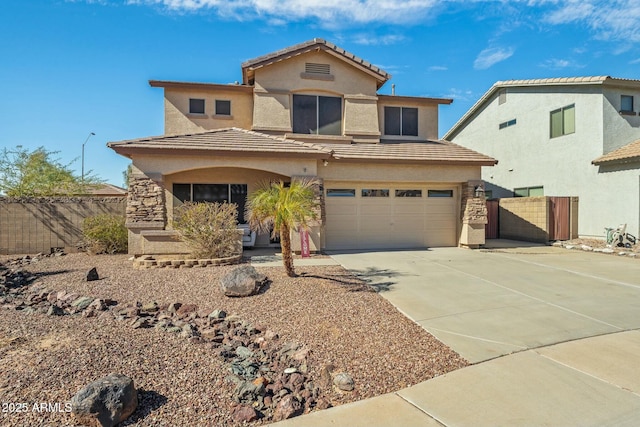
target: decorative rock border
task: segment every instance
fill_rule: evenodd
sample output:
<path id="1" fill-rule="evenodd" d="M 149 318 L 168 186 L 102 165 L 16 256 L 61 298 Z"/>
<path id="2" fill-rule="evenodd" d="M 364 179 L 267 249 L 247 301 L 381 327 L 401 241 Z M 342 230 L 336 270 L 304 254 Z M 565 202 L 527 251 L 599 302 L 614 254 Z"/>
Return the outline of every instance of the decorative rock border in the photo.
<path id="1" fill-rule="evenodd" d="M 133 329 L 153 329 L 177 335 L 193 343 L 207 345 L 214 355 L 222 361 L 228 374 L 224 379 L 235 388 L 232 393 L 234 404 L 231 415 L 234 421 L 243 424 L 257 420 L 270 421 L 280 421 L 315 410 L 324 409 L 333 406 L 328 396 L 334 386 L 341 391 L 354 391 L 353 378 L 342 372 L 332 381 L 333 366 L 324 366 L 321 370 L 323 378 L 314 378 L 309 367 L 311 349 L 297 343 L 281 341 L 278 334 L 263 325 L 255 325 L 234 314 L 229 315 L 223 310 L 201 311 L 196 304 L 184 304 L 177 302 L 162 305 L 155 301 L 144 304 L 140 302 L 125 304 L 109 299 L 97 299 L 71 292 L 50 290 L 36 277 L 20 268 L 34 261 L 27 257 L 0 265 L 0 309 L 18 310 L 25 314 L 41 313 L 51 316 L 80 315 L 87 318 L 105 316 L 123 322 Z"/>
<path id="2" fill-rule="evenodd" d="M 211 266 L 231 265 L 240 263 L 242 259 L 242 255 L 236 255 L 231 257 L 208 259 L 156 259 L 152 256 L 147 255 L 133 260 L 133 268 L 141 269 L 160 268 L 201 268 Z"/>
<path id="3" fill-rule="evenodd" d="M 580 250 L 588 252 L 600 253 L 616 255 L 621 256 L 627 256 L 627 257 L 640 259 L 640 253 L 635 252 L 631 251 L 627 248 L 619 247 L 612 247 L 608 245 L 604 248 L 595 248 L 591 246 L 583 244 L 568 244 L 564 242 L 559 241 L 554 243 L 550 246 L 558 247 L 570 250 Z"/>

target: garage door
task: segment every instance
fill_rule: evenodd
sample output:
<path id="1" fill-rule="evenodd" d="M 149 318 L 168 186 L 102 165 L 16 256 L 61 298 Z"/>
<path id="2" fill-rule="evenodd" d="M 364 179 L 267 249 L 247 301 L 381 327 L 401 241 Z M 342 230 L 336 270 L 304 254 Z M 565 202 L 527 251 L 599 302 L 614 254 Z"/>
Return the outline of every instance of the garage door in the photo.
<path id="1" fill-rule="evenodd" d="M 451 188 L 420 186 L 406 186 L 388 187 L 369 185 L 334 184 L 325 182 L 325 193 L 326 220 L 325 227 L 325 245 L 327 249 L 363 249 L 456 246 L 457 210 L 457 189 Z"/>

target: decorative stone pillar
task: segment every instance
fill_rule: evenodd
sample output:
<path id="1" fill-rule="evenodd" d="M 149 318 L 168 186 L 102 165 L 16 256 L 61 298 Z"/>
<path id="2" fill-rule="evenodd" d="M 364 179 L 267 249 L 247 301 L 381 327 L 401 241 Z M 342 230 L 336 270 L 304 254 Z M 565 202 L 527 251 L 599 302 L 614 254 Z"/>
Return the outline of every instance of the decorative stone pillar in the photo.
<path id="1" fill-rule="evenodd" d="M 487 209 L 484 191 L 484 185 L 483 181 L 477 180 L 472 180 L 462 185 L 461 204 L 461 217 L 462 227 L 460 239 L 460 245 L 466 247 L 473 248 L 477 248 L 485 244 L 485 226 L 488 222 L 487 217 Z"/>
<path id="2" fill-rule="evenodd" d="M 129 188 L 127 200 L 126 217 L 126 225 L 129 230 L 129 253 L 134 254 L 144 254 L 144 243 L 141 233 L 146 230 L 164 230 L 167 223 L 167 218 L 164 187 L 162 181 L 162 176 L 150 176 L 142 174 L 131 174 L 129 182 Z"/>

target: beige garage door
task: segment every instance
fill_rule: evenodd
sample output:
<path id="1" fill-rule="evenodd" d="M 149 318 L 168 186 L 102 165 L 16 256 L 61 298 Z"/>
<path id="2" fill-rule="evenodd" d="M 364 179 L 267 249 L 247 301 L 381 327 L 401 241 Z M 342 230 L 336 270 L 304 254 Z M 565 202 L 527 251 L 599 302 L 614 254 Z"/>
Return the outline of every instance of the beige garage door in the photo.
<path id="1" fill-rule="evenodd" d="M 408 185 L 392 187 L 384 186 L 325 182 L 326 219 L 325 228 L 325 245 L 327 249 L 366 249 L 456 246 L 457 190 L 453 188 Z"/>

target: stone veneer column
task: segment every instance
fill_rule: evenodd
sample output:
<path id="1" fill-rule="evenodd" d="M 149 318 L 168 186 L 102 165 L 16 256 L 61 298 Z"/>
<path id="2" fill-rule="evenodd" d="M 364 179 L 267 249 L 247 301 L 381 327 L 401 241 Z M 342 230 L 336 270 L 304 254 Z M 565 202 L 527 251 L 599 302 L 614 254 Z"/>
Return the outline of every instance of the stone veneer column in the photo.
<path id="1" fill-rule="evenodd" d="M 127 200 L 126 217 L 126 225 L 129 230 L 129 253 L 138 254 L 143 253 L 143 244 L 140 232 L 144 230 L 164 230 L 167 223 L 167 217 L 163 183 L 161 175 L 157 177 L 138 174 L 132 174 L 129 181 L 129 187 Z"/>
<path id="2" fill-rule="evenodd" d="M 472 180 L 462 185 L 461 198 L 461 217 L 462 227 L 460 239 L 460 245 L 471 248 L 477 248 L 485 244 L 485 226 L 487 223 L 487 210 L 486 201 L 484 195 L 484 185 L 483 181 L 477 180 Z M 482 189 L 480 197 L 476 197 L 476 190 L 478 187 Z"/>

